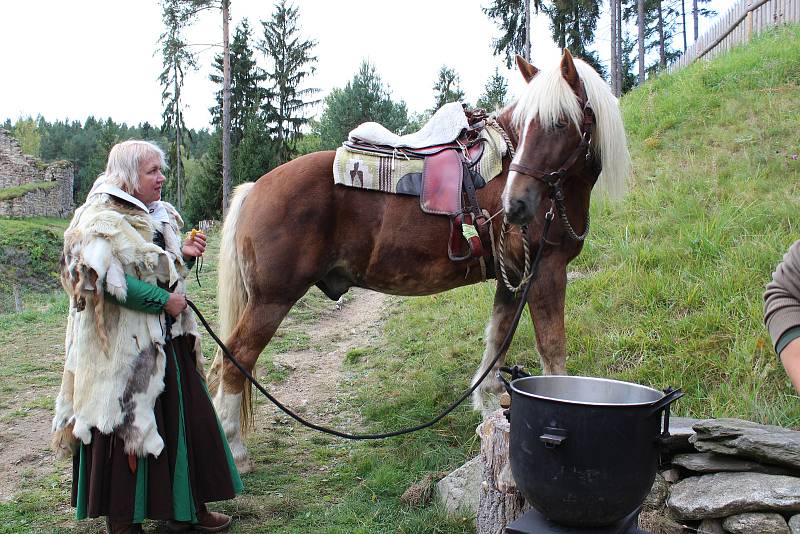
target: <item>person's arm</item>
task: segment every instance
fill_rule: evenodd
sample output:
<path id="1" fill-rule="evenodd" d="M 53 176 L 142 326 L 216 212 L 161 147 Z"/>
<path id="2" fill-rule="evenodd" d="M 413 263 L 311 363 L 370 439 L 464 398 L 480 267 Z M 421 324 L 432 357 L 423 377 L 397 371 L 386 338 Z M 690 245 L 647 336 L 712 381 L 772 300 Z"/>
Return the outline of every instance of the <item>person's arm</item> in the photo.
<path id="1" fill-rule="evenodd" d="M 105 298 L 123 307 L 136 311 L 153 314 L 160 314 L 163 310 L 169 300 L 170 294 L 167 290 L 148 283 L 126 274 L 127 294 L 125 301 L 121 301 L 106 291 Z"/>
<path id="2" fill-rule="evenodd" d="M 105 297 L 123 307 L 136 311 L 153 314 L 159 314 L 163 311 L 176 318 L 187 306 L 185 295 L 170 292 L 164 289 L 140 280 L 130 275 L 126 275 L 127 295 L 125 302 L 121 301 L 106 291 Z"/>
<path id="3" fill-rule="evenodd" d="M 780 358 L 785 369 L 796 391 L 800 394 L 800 333 L 798 336 L 793 338 L 780 352 Z"/>
<path id="4" fill-rule="evenodd" d="M 800 241 L 793 244 L 773 274 L 772 281 L 768 284 L 764 295 L 765 307 L 765 315 L 764 320 L 769 332 L 777 354 L 779 354 L 784 367 L 796 390 L 800 393 L 800 328 Z"/>

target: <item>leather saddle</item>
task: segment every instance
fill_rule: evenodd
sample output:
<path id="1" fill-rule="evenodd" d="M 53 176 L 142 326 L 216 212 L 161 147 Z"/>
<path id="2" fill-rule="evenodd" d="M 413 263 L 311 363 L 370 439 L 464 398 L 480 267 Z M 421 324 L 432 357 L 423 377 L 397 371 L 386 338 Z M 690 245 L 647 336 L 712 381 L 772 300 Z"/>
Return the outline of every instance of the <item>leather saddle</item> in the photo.
<path id="1" fill-rule="evenodd" d="M 460 103 L 454 102 L 441 107 L 425 126 L 416 133 L 403 136 L 397 136 L 376 123 L 365 123 L 351 132 L 345 146 L 352 149 L 398 158 L 424 159 L 420 199 L 420 207 L 424 213 L 449 216 L 451 228 L 448 249 L 450 260 L 457 261 L 484 258 L 491 255 L 490 230 L 486 217 L 479 207 L 476 194 L 476 183 L 482 186 L 486 182 L 473 168 L 483 156 L 485 138 L 480 135 L 485 125 L 486 113 L 483 109 L 465 110 Z M 437 140 L 435 144 L 423 144 L 431 140 Z M 494 267 L 489 261 L 489 268 Z"/>

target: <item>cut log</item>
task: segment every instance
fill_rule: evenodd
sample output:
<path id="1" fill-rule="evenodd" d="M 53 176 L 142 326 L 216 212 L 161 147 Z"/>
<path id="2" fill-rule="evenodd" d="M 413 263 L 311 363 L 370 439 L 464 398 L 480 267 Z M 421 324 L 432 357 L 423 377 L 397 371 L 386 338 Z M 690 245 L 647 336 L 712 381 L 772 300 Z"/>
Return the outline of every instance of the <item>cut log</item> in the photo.
<path id="1" fill-rule="evenodd" d="M 504 534 L 506 525 L 531 508 L 517 491 L 517 487 L 512 475 L 509 456 L 509 440 L 510 424 L 503 414 L 503 410 L 497 410 L 489 415 L 478 427 L 476 431 L 481 440 L 481 460 L 483 467 L 483 481 L 480 489 L 476 522 L 476 534 Z"/>

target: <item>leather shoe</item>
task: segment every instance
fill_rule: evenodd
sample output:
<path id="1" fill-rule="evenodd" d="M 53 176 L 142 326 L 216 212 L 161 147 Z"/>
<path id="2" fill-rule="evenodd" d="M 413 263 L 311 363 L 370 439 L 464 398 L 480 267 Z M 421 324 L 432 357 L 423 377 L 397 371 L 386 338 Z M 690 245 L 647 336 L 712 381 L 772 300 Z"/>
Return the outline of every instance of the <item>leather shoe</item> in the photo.
<path id="1" fill-rule="evenodd" d="M 218 512 L 208 511 L 204 506 L 202 510 L 198 511 L 198 523 L 194 525 L 194 529 L 199 532 L 210 533 L 220 532 L 228 529 L 232 522 L 232 517 L 228 515 Z"/>
<path id="2" fill-rule="evenodd" d="M 204 504 L 197 512 L 198 523 L 192 524 L 192 523 L 177 521 L 167 521 L 167 527 L 170 532 L 183 532 L 193 530 L 199 532 L 210 533 L 221 532 L 228 529 L 232 522 L 231 516 L 216 512 L 209 511 Z"/>

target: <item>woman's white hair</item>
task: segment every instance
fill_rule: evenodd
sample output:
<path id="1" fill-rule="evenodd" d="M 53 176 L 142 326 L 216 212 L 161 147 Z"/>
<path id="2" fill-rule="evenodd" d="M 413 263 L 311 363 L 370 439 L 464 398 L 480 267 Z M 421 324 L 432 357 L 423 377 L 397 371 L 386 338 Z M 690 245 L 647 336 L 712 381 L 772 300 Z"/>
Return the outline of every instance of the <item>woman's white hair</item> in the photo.
<path id="1" fill-rule="evenodd" d="M 129 140 L 116 144 L 110 151 L 105 172 L 96 180 L 95 184 L 104 183 L 116 186 L 132 195 L 139 188 L 139 167 L 143 161 L 154 156 L 158 156 L 162 168 L 166 168 L 165 152 L 153 142 L 138 140 Z"/>

